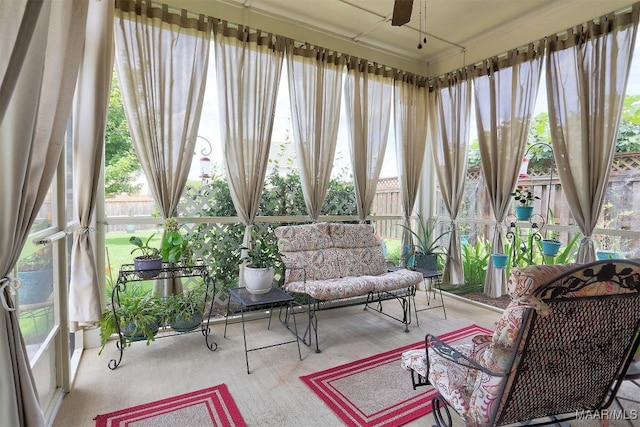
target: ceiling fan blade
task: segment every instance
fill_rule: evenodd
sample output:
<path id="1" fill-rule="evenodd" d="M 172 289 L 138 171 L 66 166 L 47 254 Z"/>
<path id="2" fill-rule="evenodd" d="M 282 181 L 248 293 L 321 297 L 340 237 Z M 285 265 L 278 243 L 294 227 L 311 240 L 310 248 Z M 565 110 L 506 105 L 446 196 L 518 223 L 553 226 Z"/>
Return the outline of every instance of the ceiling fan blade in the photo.
<path id="1" fill-rule="evenodd" d="M 392 18 L 391 25 L 394 26 L 400 26 L 405 24 L 409 22 L 411 18 L 412 11 L 413 5 L 413 0 L 395 0 Z"/>

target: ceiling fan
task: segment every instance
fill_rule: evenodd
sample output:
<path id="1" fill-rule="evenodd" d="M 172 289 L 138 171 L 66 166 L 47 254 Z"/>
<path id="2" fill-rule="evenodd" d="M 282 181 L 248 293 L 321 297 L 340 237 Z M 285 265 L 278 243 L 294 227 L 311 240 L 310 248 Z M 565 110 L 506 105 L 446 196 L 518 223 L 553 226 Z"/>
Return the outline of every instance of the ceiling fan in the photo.
<path id="1" fill-rule="evenodd" d="M 394 6 L 391 23 L 392 26 L 401 26 L 408 23 L 410 21 L 413 8 L 413 0 L 394 0 Z M 427 43 L 426 22 L 426 4 L 425 0 L 420 0 L 419 35 L 420 39 L 417 45 L 417 49 L 422 49 L 423 45 Z"/>
<path id="2" fill-rule="evenodd" d="M 391 26 L 402 26 L 410 21 L 413 7 L 413 0 L 395 0 L 394 5 Z"/>

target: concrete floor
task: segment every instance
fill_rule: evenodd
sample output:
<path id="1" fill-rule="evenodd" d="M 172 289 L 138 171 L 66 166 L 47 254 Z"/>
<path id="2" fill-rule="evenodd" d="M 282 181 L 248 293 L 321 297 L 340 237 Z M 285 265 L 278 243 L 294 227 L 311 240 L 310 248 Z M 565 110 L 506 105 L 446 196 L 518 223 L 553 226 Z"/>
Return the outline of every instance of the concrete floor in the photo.
<path id="1" fill-rule="evenodd" d="M 289 344 L 248 353 L 251 373 L 247 375 L 241 325 L 236 323 L 229 326 L 227 337 L 223 338 L 224 322 L 212 324 L 213 339 L 219 347 L 214 353 L 208 350 L 200 332 L 158 339 L 148 347 L 143 343 L 135 343 L 125 350 L 121 365 L 114 372 L 107 368 L 108 361 L 119 353 L 111 342 L 99 357 L 97 349 L 88 349 L 84 353 L 72 391 L 64 398 L 53 427 L 93 426 L 97 415 L 223 383 L 227 386 L 248 426 L 317 426 L 328 427 L 345 425 L 298 377 L 423 340 L 426 333 L 440 334 L 473 324 L 492 329 L 501 313 L 445 295 L 447 320 L 440 309 L 419 312 L 419 327 L 414 321 L 406 334 L 402 325 L 376 313 L 363 311 L 361 305 L 319 312 L 320 354 L 302 344 L 302 361 L 298 359 L 296 344 Z M 291 339 L 291 335 L 276 320 L 268 333 L 265 319 L 247 323 L 247 337 L 250 347 Z M 433 415 L 428 415 L 406 425 L 415 427 L 433 425 Z M 418 308 L 426 308 L 424 293 L 417 295 Z M 598 423 L 573 422 L 573 426 L 590 426 Z M 407 388 L 412 386 L 407 373 Z M 611 422 L 612 426 L 630 425 Z"/>

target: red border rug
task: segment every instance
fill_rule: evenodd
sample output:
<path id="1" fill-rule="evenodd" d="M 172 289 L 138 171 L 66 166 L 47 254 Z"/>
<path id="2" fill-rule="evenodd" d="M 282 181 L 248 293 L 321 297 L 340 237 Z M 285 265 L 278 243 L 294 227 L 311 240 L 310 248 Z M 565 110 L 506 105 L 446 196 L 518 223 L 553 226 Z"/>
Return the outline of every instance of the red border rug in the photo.
<path id="1" fill-rule="evenodd" d="M 186 426 L 245 427 L 246 425 L 225 383 L 216 386 L 136 406 L 95 417 L 97 427 L 139 427 Z"/>
<path id="2" fill-rule="evenodd" d="M 433 388 L 428 386 L 413 390 L 409 372 L 402 369 L 400 365 L 401 354 L 406 350 L 424 348 L 426 342 L 422 341 L 309 375 L 299 377 L 349 426 L 359 427 L 364 426 L 400 426 L 431 412 L 431 400 L 437 394 Z M 450 343 L 464 340 L 479 334 L 490 334 L 491 331 L 476 324 L 438 336 L 444 341 Z"/>

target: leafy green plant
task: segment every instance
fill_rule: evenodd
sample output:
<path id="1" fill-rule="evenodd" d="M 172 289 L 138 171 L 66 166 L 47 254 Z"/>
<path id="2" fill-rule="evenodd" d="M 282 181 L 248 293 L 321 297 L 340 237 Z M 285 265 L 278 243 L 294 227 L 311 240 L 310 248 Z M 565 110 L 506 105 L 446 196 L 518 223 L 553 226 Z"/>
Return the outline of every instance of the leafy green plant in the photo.
<path id="1" fill-rule="evenodd" d="M 478 239 L 475 245 L 467 243 L 461 245 L 464 275 L 466 284 L 484 284 L 486 273 L 488 266 L 488 262 L 491 252 L 491 243 L 483 239 Z"/>
<path id="2" fill-rule="evenodd" d="M 167 322 L 172 323 L 179 319 L 189 321 L 197 314 L 202 315 L 203 311 L 205 288 L 200 284 L 184 291 L 184 293 L 169 295 L 164 298 L 164 317 Z"/>
<path id="3" fill-rule="evenodd" d="M 241 258 L 241 262 L 247 262 L 250 267 L 255 268 L 267 268 L 272 267 L 279 262 L 280 256 L 277 247 L 274 243 L 267 242 L 258 238 L 251 248 L 243 247 L 242 249 L 247 251 L 245 257 Z"/>
<path id="4" fill-rule="evenodd" d="M 165 222 L 165 232 L 161 246 L 161 255 L 164 262 L 176 263 L 184 258 L 189 264 L 191 256 L 191 252 L 190 241 L 194 238 L 194 233 L 189 233 L 183 234 L 180 229 L 180 226 L 176 218 L 168 218 Z"/>
<path id="5" fill-rule="evenodd" d="M 416 251 L 425 254 L 432 254 L 437 253 L 438 249 L 442 249 L 442 245 L 439 243 L 443 237 L 447 235 L 451 231 L 446 231 L 440 234 L 436 234 L 437 223 L 432 221 L 425 221 L 422 216 L 418 214 L 418 230 L 416 231 L 402 224 L 400 226 L 411 233 L 415 239 L 414 244 Z"/>
<path id="6" fill-rule="evenodd" d="M 144 339 L 147 345 L 155 339 L 155 335 L 162 320 L 164 309 L 158 297 L 135 286 L 131 286 L 120 292 L 114 313 L 113 307 L 109 307 L 105 310 L 99 323 L 102 345 L 99 354 L 101 354 L 110 337 L 119 331 L 124 335 L 120 338 L 122 345 L 130 346 L 133 341 Z"/>
<path id="7" fill-rule="evenodd" d="M 517 206 L 531 206 L 534 200 L 539 199 L 539 197 L 534 195 L 530 190 L 522 186 L 518 186 L 515 190 L 511 195 L 514 197 L 514 201 L 516 202 Z"/>
<path id="8" fill-rule="evenodd" d="M 160 255 L 160 249 L 150 246 L 150 242 L 155 235 L 155 234 L 150 235 L 148 239 L 144 242 L 140 237 L 134 236 L 130 236 L 129 242 L 137 247 L 130 252 L 133 254 L 138 251 L 139 251 L 143 254 L 138 257 L 149 258 L 154 258 Z"/>

